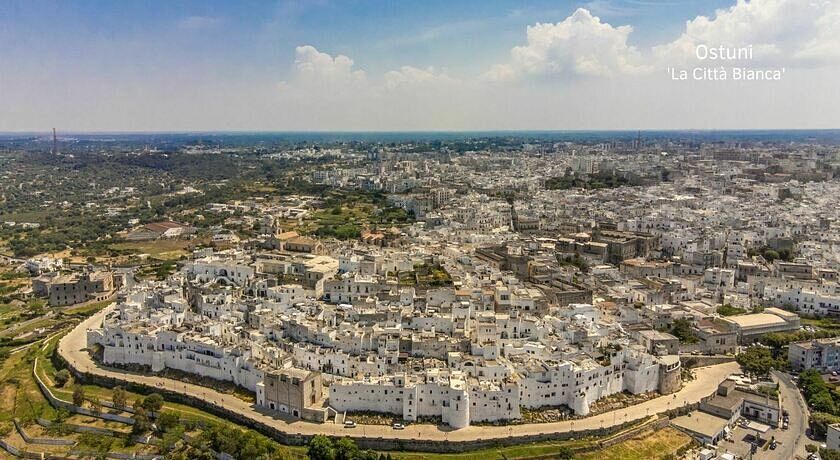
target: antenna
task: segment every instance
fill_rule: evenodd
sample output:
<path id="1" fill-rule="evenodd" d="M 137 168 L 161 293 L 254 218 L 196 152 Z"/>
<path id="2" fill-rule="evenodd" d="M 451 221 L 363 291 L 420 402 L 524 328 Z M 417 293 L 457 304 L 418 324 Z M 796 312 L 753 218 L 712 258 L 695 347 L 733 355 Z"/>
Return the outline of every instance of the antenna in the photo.
<path id="1" fill-rule="evenodd" d="M 57 143 L 56 129 L 54 127 L 53 129 L 53 154 L 58 154 Z"/>

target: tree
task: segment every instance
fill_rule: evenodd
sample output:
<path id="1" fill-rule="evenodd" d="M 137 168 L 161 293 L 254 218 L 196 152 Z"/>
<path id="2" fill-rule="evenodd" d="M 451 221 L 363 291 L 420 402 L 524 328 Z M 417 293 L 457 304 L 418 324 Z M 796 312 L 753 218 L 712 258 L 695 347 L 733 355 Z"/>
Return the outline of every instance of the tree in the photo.
<path id="1" fill-rule="evenodd" d="M 570 460 L 574 459 L 574 453 L 571 448 L 567 446 L 562 446 L 558 451 L 556 455 L 556 458 L 564 460 Z"/>
<path id="2" fill-rule="evenodd" d="M 122 386 L 118 386 L 114 388 L 112 395 L 112 401 L 115 408 L 119 410 L 123 410 L 126 408 L 127 400 L 127 392 Z"/>
<path id="3" fill-rule="evenodd" d="M 806 401 L 813 411 L 820 412 L 830 415 L 838 415 L 838 408 L 834 397 L 819 372 L 813 369 L 810 369 L 800 373 L 800 385 L 805 396 Z"/>
<path id="4" fill-rule="evenodd" d="M 63 408 L 59 408 L 56 412 L 56 415 L 54 420 L 55 424 L 61 424 L 72 415 L 67 409 Z"/>
<path id="5" fill-rule="evenodd" d="M 146 410 L 142 407 L 139 407 L 135 410 L 134 417 L 135 422 L 132 427 L 132 433 L 136 435 L 144 433 L 150 430 L 151 424 Z"/>
<path id="6" fill-rule="evenodd" d="M 84 388 L 80 385 L 75 385 L 72 395 L 72 400 L 74 405 L 78 407 L 82 407 L 84 403 L 86 398 L 85 396 L 85 392 Z"/>
<path id="7" fill-rule="evenodd" d="M 102 412 L 102 404 L 99 398 L 95 397 L 93 397 L 89 399 L 90 407 L 91 405 L 91 410 L 93 414 L 99 416 Z"/>
<path id="8" fill-rule="evenodd" d="M 769 349 L 761 346 L 750 346 L 742 353 L 737 356 L 736 360 L 746 371 L 757 376 L 762 377 L 768 375 L 769 371 L 774 368 L 780 368 L 784 367 L 784 362 L 774 359 Z"/>
<path id="9" fill-rule="evenodd" d="M 55 375 L 54 380 L 57 387 L 61 387 L 65 386 L 68 381 L 70 380 L 71 376 L 70 372 L 66 369 L 60 369 Z"/>
<path id="10" fill-rule="evenodd" d="M 828 390 L 819 372 L 814 369 L 810 369 L 799 373 L 800 385 L 807 399 L 816 394 Z"/>
<path id="11" fill-rule="evenodd" d="M 772 262 L 777 259 L 779 259 L 779 254 L 776 250 L 768 249 L 763 252 L 763 256 L 768 262 Z"/>
<path id="12" fill-rule="evenodd" d="M 316 435 L 311 438 L 307 444 L 307 455 L 310 460 L 336 460 L 336 453 L 332 441 L 327 437 L 323 435 Z"/>
<path id="13" fill-rule="evenodd" d="M 692 330 L 688 319 L 681 318 L 674 321 L 671 329 L 671 333 L 676 337 L 683 343 L 694 343 L 698 341 Z"/>
<path id="14" fill-rule="evenodd" d="M 760 340 L 764 344 L 774 349 L 780 349 L 790 343 L 792 339 L 789 335 L 784 334 L 780 333 L 767 333 L 762 336 Z"/>
<path id="15" fill-rule="evenodd" d="M 359 449 L 353 440 L 345 437 L 339 440 L 335 443 L 335 460 L 354 460 L 358 458 L 360 453 Z"/>
<path id="16" fill-rule="evenodd" d="M 824 437 L 827 433 L 827 427 L 833 424 L 840 423 L 840 417 L 825 413 L 817 412 L 811 413 L 809 422 L 813 433 L 818 437 Z"/>
<path id="17" fill-rule="evenodd" d="M 169 451 L 173 449 L 177 444 L 177 443 L 183 439 L 184 432 L 184 428 L 180 425 L 176 425 L 163 433 L 162 437 L 161 435 L 162 446 L 165 451 Z"/>
<path id="18" fill-rule="evenodd" d="M 177 413 L 170 411 L 164 411 L 159 413 L 156 420 L 156 426 L 160 432 L 167 432 L 180 424 L 180 418 Z"/>
<path id="19" fill-rule="evenodd" d="M 813 395 L 808 399 L 808 403 L 814 411 L 822 412 L 832 414 L 834 414 L 838 411 L 831 395 L 828 391 L 822 391 Z"/>
<path id="20" fill-rule="evenodd" d="M 145 398 L 142 403 L 142 407 L 148 412 L 158 412 L 162 407 L 164 400 L 162 396 L 156 393 L 152 393 Z"/>

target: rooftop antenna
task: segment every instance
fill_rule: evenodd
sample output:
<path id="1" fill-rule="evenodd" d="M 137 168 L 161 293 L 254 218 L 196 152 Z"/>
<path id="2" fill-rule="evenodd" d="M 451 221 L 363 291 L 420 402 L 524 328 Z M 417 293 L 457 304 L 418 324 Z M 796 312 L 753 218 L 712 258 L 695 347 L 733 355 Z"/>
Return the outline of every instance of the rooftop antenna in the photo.
<path id="1" fill-rule="evenodd" d="M 56 129 L 54 127 L 53 129 L 53 154 L 58 154 L 57 143 Z"/>

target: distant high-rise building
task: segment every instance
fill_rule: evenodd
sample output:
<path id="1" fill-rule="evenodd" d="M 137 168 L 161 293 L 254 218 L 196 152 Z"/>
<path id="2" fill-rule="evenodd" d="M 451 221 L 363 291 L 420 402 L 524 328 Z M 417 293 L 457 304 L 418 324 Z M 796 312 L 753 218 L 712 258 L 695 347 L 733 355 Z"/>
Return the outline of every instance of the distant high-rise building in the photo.
<path id="1" fill-rule="evenodd" d="M 588 156 L 585 157 L 577 156 L 573 158 L 572 164 L 572 168 L 574 172 L 578 173 L 589 174 L 593 174 L 595 171 L 595 162 L 593 158 Z"/>

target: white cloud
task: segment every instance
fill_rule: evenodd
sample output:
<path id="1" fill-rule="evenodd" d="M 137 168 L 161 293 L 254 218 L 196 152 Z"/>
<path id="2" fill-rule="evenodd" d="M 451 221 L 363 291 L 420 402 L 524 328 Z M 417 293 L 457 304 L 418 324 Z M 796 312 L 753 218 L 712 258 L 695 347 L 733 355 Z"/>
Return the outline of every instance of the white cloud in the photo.
<path id="1" fill-rule="evenodd" d="M 614 27 L 604 22 L 584 8 L 580 8 L 563 21 L 555 24 L 549 23 L 538 23 L 527 28 L 527 45 L 514 47 L 511 51 L 512 63 L 495 66 L 484 77 L 493 80 L 511 80 L 516 75 L 544 75 L 587 76 L 605 77 L 619 75 L 632 75 L 646 73 L 651 69 L 643 61 L 641 54 L 635 47 L 628 45 L 627 40 L 633 29 L 629 26 Z"/>
<path id="2" fill-rule="evenodd" d="M 685 31 L 676 41 L 653 48 L 659 58 L 676 59 L 694 59 L 697 45 L 703 44 L 711 46 L 738 47 L 753 46 L 754 61 L 776 61 L 791 65 L 803 63 L 825 63 L 840 58 L 840 2 L 834 0 L 739 0 L 731 7 L 715 11 L 714 17 L 699 16 L 687 22 Z"/>
<path id="3" fill-rule="evenodd" d="M 331 55 L 319 51 L 314 47 L 310 45 L 304 45 L 296 48 L 295 68 L 299 77 L 308 80 L 316 80 L 334 82 L 361 82 L 365 80 L 366 76 L 364 70 L 357 70 L 353 69 L 354 61 L 348 57 L 343 55 L 338 55 L 333 58 Z"/>
<path id="4" fill-rule="evenodd" d="M 181 20 L 178 25 L 180 28 L 188 30 L 196 30 L 213 28 L 223 23 L 222 18 L 196 15 L 197 16 L 189 16 Z"/>
<path id="5" fill-rule="evenodd" d="M 58 121 L 45 124 L 62 126 L 61 120 L 79 120 L 71 128 L 86 130 L 164 129 L 369 130 L 606 129 L 836 128 L 840 94 L 835 90 L 837 69 L 809 64 L 840 59 L 840 1 L 813 0 L 742 0 L 730 8 L 687 22 L 684 34 L 659 48 L 637 49 L 629 44 L 631 27 L 609 25 L 582 8 L 559 23 L 531 25 L 519 46 L 511 49 L 509 59 L 492 66 L 484 74 L 458 78 L 439 68 L 406 65 L 386 72 L 365 72 L 351 57 L 323 52 L 308 44 L 297 47 L 285 81 L 280 82 L 267 72 L 217 81 L 202 81 L 213 72 L 203 72 L 175 86 L 169 74 L 138 92 L 149 81 L 105 78 L 99 73 L 83 74 L 57 86 L 44 72 L 15 70 L 0 75 L 2 104 L 15 109 L 0 116 L 0 125 L 16 130 L 43 125 L 43 113 L 50 112 Z M 686 48 L 693 60 L 693 45 L 703 40 L 716 44 L 739 44 L 745 40 L 776 56 L 803 64 L 789 71 L 782 82 L 670 82 L 659 69 L 672 61 L 661 58 Z M 89 94 L 107 95 L 92 99 Z M 203 22 L 194 20 L 192 28 Z"/>
<path id="6" fill-rule="evenodd" d="M 414 89 L 424 91 L 435 89 L 444 89 L 459 83 L 459 81 L 432 67 L 422 68 L 406 65 L 378 77 L 369 79 L 364 70 L 356 68 L 353 60 L 345 55 L 334 56 L 321 51 L 310 45 L 296 47 L 296 56 L 290 81 L 280 82 L 279 87 L 283 92 L 306 92 L 315 97 L 320 93 L 354 90 L 357 94 L 364 93 L 368 96 L 379 93 L 401 89 Z"/>
<path id="7" fill-rule="evenodd" d="M 385 74 L 384 79 L 386 88 L 391 90 L 403 87 L 412 87 L 421 86 L 428 87 L 438 85 L 448 85 L 458 82 L 444 73 L 438 73 L 431 67 L 426 69 L 422 69 L 410 66 L 403 66 L 398 70 L 390 71 Z"/>
<path id="8" fill-rule="evenodd" d="M 296 56 L 289 79 L 275 84 L 274 101 L 279 112 L 272 119 L 281 120 L 291 129 L 311 129 L 316 126 L 320 129 L 394 129 L 399 126 L 409 126 L 415 129 L 444 129 L 448 126 L 462 126 L 480 107 L 474 88 L 433 67 L 423 68 L 408 65 L 380 74 L 369 74 L 355 66 L 354 62 L 349 56 L 328 54 L 308 45 L 296 47 Z"/>

